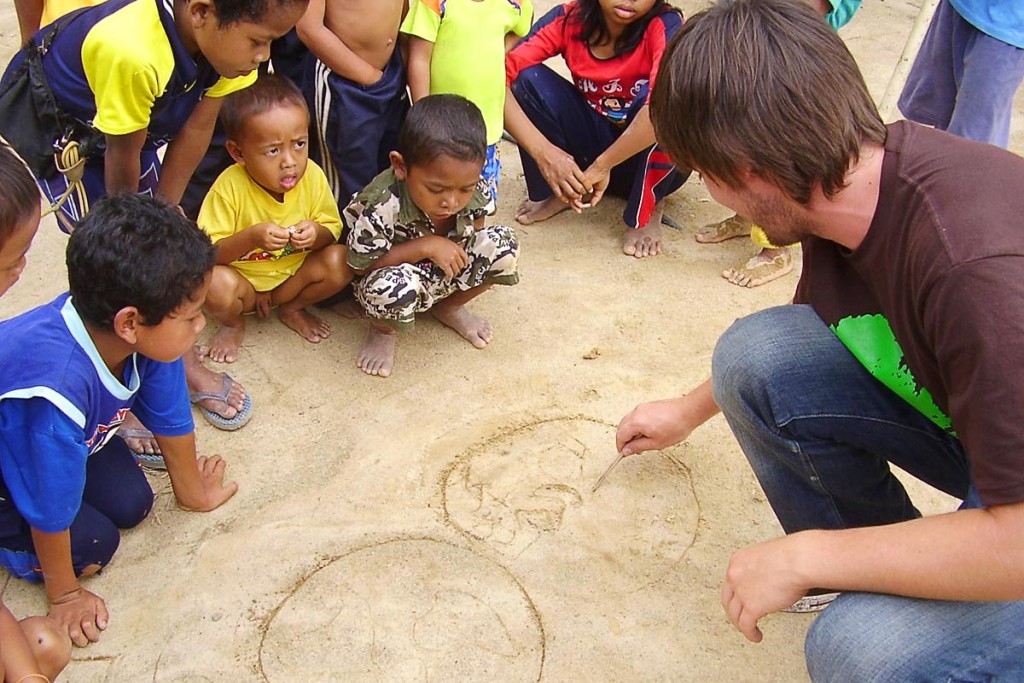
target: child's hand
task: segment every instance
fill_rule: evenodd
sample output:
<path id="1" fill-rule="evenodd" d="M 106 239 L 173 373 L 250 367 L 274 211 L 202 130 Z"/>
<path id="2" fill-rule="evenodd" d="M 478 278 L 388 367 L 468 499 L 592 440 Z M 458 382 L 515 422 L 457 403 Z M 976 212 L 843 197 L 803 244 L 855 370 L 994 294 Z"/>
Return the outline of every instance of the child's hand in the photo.
<path id="1" fill-rule="evenodd" d="M 267 222 L 255 225 L 251 229 L 255 231 L 255 240 L 258 247 L 269 251 L 276 251 L 284 248 L 288 243 L 291 236 L 287 229 L 272 223 Z"/>
<path id="2" fill-rule="evenodd" d="M 310 220 L 305 220 L 295 224 L 289 229 L 291 233 L 291 243 L 296 251 L 312 249 L 316 241 L 318 234 L 318 224 Z"/>
<path id="3" fill-rule="evenodd" d="M 271 306 L 272 290 L 268 291 L 255 292 L 254 310 L 258 318 L 265 318 L 270 314 Z"/>
<path id="4" fill-rule="evenodd" d="M 98 596 L 78 586 L 77 589 L 51 600 L 48 616 L 56 622 L 62 630 L 66 631 L 76 646 L 82 647 L 99 640 L 99 632 L 107 627 L 109 615 L 104 600 Z"/>
<path id="5" fill-rule="evenodd" d="M 185 510 L 203 512 L 210 511 L 217 508 L 227 501 L 237 492 L 238 486 L 236 482 L 223 482 L 226 463 L 218 454 L 210 457 L 202 456 L 198 457 L 196 461 L 199 472 L 199 478 L 201 486 L 201 499 L 192 505 L 186 505 L 179 501 L 179 507 Z"/>
<path id="6" fill-rule="evenodd" d="M 469 264 L 468 256 L 462 247 L 449 239 L 436 235 L 432 235 L 422 238 L 430 241 L 427 250 L 428 258 L 445 272 L 445 280 L 451 280 Z"/>

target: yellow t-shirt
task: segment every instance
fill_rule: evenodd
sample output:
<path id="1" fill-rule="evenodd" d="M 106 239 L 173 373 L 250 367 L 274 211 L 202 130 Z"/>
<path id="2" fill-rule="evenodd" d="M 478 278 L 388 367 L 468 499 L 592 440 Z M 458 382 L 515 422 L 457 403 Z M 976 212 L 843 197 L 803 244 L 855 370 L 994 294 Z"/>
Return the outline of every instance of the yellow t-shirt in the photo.
<path id="1" fill-rule="evenodd" d="M 480 108 L 487 126 L 487 144 L 494 144 L 500 139 L 503 128 L 503 109 L 506 90 L 504 38 L 509 32 L 523 37 L 529 32 L 533 13 L 532 0 L 413 0 L 400 31 L 434 43 L 430 67 L 430 94 L 456 94 L 467 98 Z"/>
<path id="2" fill-rule="evenodd" d="M 198 218 L 198 224 L 210 237 L 214 243 L 259 223 L 270 222 L 286 228 L 304 220 L 312 220 L 328 229 L 336 238 L 340 237 L 342 226 L 338 208 L 322 168 L 310 161 L 303 176 L 295 187 L 284 195 L 284 202 L 279 202 L 249 177 L 242 165 L 236 164 L 225 170 L 215 181 L 203 203 Z M 272 252 L 256 248 L 230 264 L 259 291 L 270 291 L 296 273 L 309 252 L 288 252 L 288 248 Z"/>
<path id="3" fill-rule="evenodd" d="M 161 4 L 152 0 L 139 0 L 127 4 L 96 21 L 85 36 L 80 47 L 81 67 L 95 102 L 95 114 L 91 124 L 101 132 L 113 135 L 124 135 L 151 127 L 155 102 L 174 96 L 168 90 L 173 78 L 180 76 L 175 52 L 183 50 L 177 35 L 170 36 L 161 20 Z M 247 75 L 228 79 L 221 77 L 203 95 L 209 97 L 221 97 L 251 85 L 258 75 L 255 71 Z M 175 124 L 180 129 L 195 103 L 188 104 L 188 111 L 176 112 L 173 104 L 163 114 L 164 118 L 183 118 Z M 195 65 L 190 62 L 188 66 L 195 71 Z"/>
<path id="4" fill-rule="evenodd" d="M 41 27 L 46 26 L 62 16 L 74 10 L 88 6 L 95 6 L 104 0 L 45 0 L 40 24 Z"/>

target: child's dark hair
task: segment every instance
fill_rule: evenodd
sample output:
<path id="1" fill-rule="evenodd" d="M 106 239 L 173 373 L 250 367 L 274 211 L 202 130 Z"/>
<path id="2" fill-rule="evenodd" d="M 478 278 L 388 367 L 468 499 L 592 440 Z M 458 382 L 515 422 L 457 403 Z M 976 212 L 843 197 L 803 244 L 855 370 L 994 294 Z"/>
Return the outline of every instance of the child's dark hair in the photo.
<path id="1" fill-rule="evenodd" d="M 216 250 L 209 238 L 195 223 L 161 200 L 131 192 L 102 198 L 78 224 L 68 243 L 66 258 L 70 291 L 74 306 L 83 320 L 107 330 L 112 329 L 115 314 L 124 307 L 133 306 L 139 310 L 145 325 L 157 325 L 169 314 L 193 296 L 215 264 Z"/>
<path id="2" fill-rule="evenodd" d="M 23 162 L 6 143 L 0 143 L 0 248 L 20 224 L 32 217 L 34 211 L 40 207 L 40 192 L 32 175 Z"/>
<path id="3" fill-rule="evenodd" d="M 261 74 L 253 85 L 231 94 L 224 98 L 220 115 L 221 121 L 228 138 L 237 141 L 244 131 L 246 121 L 253 116 L 267 112 L 277 106 L 286 105 L 298 107 L 308 112 L 307 103 L 302 93 L 288 78 L 273 74 Z"/>
<path id="4" fill-rule="evenodd" d="M 400 131 L 398 142 L 398 150 L 407 166 L 424 165 L 441 156 L 447 156 L 464 161 L 484 161 L 486 157 L 486 127 L 482 114 L 477 106 L 462 96 L 450 94 L 440 94 L 423 97 L 410 109 Z"/>
<path id="5" fill-rule="evenodd" d="M 218 23 L 221 28 L 240 22 L 259 23 L 272 9 L 295 4 L 307 5 L 309 0 L 212 0 Z"/>
<path id="6" fill-rule="evenodd" d="M 580 28 L 577 38 L 589 45 L 602 43 L 609 38 L 609 34 L 599 0 L 577 0 L 576 4 L 569 12 L 568 18 L 577 22 Z M 614 54 L 617 55 L 633 51 L 641 41 L 649 23 L 657 16 L 667 12 L 680 12 L 665 0 L 658 0 L 646 14 L 629 24 L 614 44 Z"/>

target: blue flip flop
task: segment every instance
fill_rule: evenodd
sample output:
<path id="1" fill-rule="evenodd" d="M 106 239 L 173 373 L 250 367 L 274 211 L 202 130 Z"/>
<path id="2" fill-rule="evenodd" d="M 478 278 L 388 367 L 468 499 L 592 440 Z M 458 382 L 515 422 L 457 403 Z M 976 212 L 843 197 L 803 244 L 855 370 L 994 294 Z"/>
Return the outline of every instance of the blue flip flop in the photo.
<path id="1" fill-rule="evenodd" d="M 147 453 L 144 451 L 138 451 L 128 448 L 137 462 L 142 466 L 149 469 L 166 470 L 166 465 L 162 454 L 158 453 Z M 122 439 L 135 438 L 154 438 L 153 432 L 145 429 L 120 428 L 117 433 Z"/>
<path id="2" fill-rule="evenodd" d="M 230 431 L 238 430 L 248 423 L 252 416 L 253 411 L 251 395 L 245 394 L 243 406 L 233 418 L 228 419 L 202 405 L 198 406 L 205 419 L 211 424 L 221 430 Z M 222 386 L 220 392 L 190 392 L 190 401 L 195 404 L 208 399 L 213 399 L 226 403 L 235 382 L 229 374 L 222 372 Z"/>

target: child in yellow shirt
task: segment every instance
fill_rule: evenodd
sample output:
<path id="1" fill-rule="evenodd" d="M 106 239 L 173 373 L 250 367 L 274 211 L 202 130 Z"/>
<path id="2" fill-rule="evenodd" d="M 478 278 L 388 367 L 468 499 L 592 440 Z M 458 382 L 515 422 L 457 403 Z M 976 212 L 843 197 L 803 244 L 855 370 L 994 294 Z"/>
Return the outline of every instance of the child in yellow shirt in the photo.
<path id="1" fill-rule="evenodd" d="M 337 243 L 341 233 L 341 221 L 335 200 L 322 169 L 308 160 L 308 110 L 301 92 L 287 79 L 265 74 L 251 87 L 226 98 L 221 116 L 228 139 L 226 147 L 236 164 L 224 171 L 212 186 L 200 210 L 198 222 L 219 250 L 205 309 L 222 325 L 209 346 L 209 356 L 216 362 L 234 362 L 244 335 L 244 314 L 254 312 L 264 318 L 275 305 L 282 322 L 310 342 L 317 343 L 329 336 L 330 324 L 305 309 L 337 293 L 352 280 L 352 272 L 346 262 L 347 248 Z"/>

